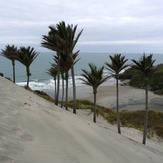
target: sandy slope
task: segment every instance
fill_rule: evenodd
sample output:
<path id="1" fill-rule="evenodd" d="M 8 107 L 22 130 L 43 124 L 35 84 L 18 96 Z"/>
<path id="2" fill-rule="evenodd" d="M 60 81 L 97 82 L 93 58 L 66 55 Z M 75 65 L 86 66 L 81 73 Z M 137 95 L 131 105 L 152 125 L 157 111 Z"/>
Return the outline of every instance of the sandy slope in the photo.
<path id="1" fill-rule="evenodd" d="M 142 145 L 123 136 L 119 135 L 111 130 L 101 127 L 97 124 L 94 124 L 88 120 L 61 109 L 29 92 L 5 79 L 0 76 L 0 163 L 73 163 L 146 163 L 162 163 L 163 159 L 163 151 L 157 150 L 151 147 Z"/>

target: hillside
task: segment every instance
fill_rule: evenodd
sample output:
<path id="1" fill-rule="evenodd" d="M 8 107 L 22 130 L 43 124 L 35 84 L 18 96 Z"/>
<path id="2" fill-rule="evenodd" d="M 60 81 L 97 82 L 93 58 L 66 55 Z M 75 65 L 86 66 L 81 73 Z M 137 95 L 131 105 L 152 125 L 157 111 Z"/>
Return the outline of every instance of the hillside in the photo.
<path id="1" fill-rule="evenodd" d="M 107 129 L 84 118 L 61 109 L 32 93 L 16 85 L 2 77 L 0 77 L 0 163 L 52 163 L 54 162 L 59 163 L 91 163 L 89 162 L 98 163 L 150 163 L 162 163 L 163 157 L 163 153 L 160 149 L 156 149 L 155 146 L 145 146 L 122 135 L 119 135 L 110 129 Z"/>

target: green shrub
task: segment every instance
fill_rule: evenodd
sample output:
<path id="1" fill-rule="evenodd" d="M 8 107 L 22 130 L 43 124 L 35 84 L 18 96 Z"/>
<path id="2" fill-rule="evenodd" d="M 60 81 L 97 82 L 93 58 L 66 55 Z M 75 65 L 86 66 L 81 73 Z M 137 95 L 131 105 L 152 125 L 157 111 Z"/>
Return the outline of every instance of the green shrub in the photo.
<path id="1" fill-rule="evenodd" d="M 0 73 L 0 76 L 4 77 L 2 76 L 4 76 L 3 73 Z"/>
<path id="2" fill-rule="evenodd" d="M 51 102 L 54 102 L 54 99 L 53 99 L 46 93 L 42 91 L 36 90 L 32 91 L 39 96 Z"/>
<path id="3" fill-rule="evenodd" d="M 156 126 L 154 129 L 156 133 L 156 135 L 163 139 L 163 126 Z"/>

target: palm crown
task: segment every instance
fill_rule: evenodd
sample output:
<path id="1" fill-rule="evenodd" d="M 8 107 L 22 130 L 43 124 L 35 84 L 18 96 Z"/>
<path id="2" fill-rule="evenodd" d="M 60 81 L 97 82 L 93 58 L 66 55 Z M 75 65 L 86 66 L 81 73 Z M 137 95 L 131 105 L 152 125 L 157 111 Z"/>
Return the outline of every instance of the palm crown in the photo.
<path id="1" fill-rule="evenodd" d="M 129 66 L 124 64 L 126 63 L 128 59 L 125 59 L 125 56 L 121 56 L 121 54 L 116 54 L 113 56 L 109 56 L 111 60 L 111 63 L 105 63 L 105 64 L 107 67 L 106 68 L 113 73 L 115 73 L 116 77 L 120 72 L 121 71 L 127 67 Z"/>
<path id="2" fill-rule="evenodd" d="M 55 26 L 51 26 L 49 27 L 50 31 L 47 36 L 45 35 L 43 35 L 43 39 L 41 44 L 42 46 L 52 50 L 55 51 L 61 52 L 67 54 L 71 54 L 81 34 L 83 30 L 82 30 L 75 36 L 77 28 L 77 25 L 73 26 L 74 25 L 66 25 L 64 21 L 61 22 Z"/>
<path id="3" fill-rule="evenodd" d="M 32 48 L 29 46 L 30 47 L 25 48 L 27 47 L 20 47 L 19 54 L 18 52 L 19 56 L 18 54 L 18 60 L 27 67 L 29 67 L 31 64 L 35 59 L 38 55 L 39 53 L 34 50 L 34 48 Z"/>
<path id="4" fill-rule="evenodd" d="M 145 78 L 150 78 L 155 71 L 156 71 L 156 67 L 153 66 L 155 61 L 156 60 L 152 60 L 152 54 L 151 54 L 148 56 L 147 57 L 144 53 L 142 57 L 142 59 L 141 57 L 139 61 L 133 60 L 135 59 L 131 60 L 135 63 L 134 64 L 132 67 L 138 71 L 143 75 L 144 75 Z"/>
<path id="5" fill-rule="evenodd" d="M 18 51 L 17 46 L 16 48 L 13 44 L 12 46 L 8 45 L 7 45 L 5 50 L 2 50 L 2 51 L 1 55 L 11 60 L 11 61 L 15 61 L 13 60 L 17 59 L 17 55 Z"/>
<path id="6" fill-rule="evenodd" d="M 84 83 L 85 84 L 93 87 L 94 91 L 96 91 L 97 87 L 101 84 L 106 81 L 108 77 L 104 78 L 103 77 L 103 71 L 104 67 L 97 68 L 97 66 L 93 64 L 90 63 L 89 66 L 90 67 L 90 71 L 84 70 L 82 68 L 82 72 L 84 73 L 80 74 L 85 78 L 81 78 L 81 79 Z"/>
<path id="7" fill-rule="evenodd" d="M 5 50 L 2 50 L 1 55 L 11 60 L 12 61 L 13 69 L 13 81 L 15 84 L 15 60 L 19 59 L 18 58 L 18 51 L 17 46 L 16 48 L 13 44 L 12 46 L 8 45 L 5 47 Z"/>

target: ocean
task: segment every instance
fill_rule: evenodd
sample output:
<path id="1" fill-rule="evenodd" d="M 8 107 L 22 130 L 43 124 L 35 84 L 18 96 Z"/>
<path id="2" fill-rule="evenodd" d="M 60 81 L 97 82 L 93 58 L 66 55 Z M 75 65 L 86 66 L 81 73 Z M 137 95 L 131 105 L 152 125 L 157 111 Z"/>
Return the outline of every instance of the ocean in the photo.
<path id="1" fill-rule="evenodd" d="M 31 73 L 29 86 L 34 90 L 50 90 L 54 89 L 54 81 L 53 79 L 47 72 L 51 65 L 50 63 L 53 63 L 53 58 L 54 52 L 40 52 L 39 56 L 35 59 L 35 61 L 31 64 L 30 69 Z M 93 63 L 98 66 L 103 66 L 105 62 L 110 62 L 109 55 L 114 55 L 110 53 L 79 53 L 79 56 L 80 60 L 76 63 L 75 68 L 75 73 L 76 83 L 77 87 L 82 85 L 82 81 L 80 80 L 81 76 L 82 69 L 88 69 L 88 63 Z M 16 72 L 16 83 L 19 85 L 26 85 L 26 71 L 25 66 L 20 63 L 16 61 L 16 66 L 15 64 Z M 0 72 L 4 74 L 5 77 L 8 77 L 12 79 L 12 66 L 11 61 L 1 56 L 0 57 Z M 143 54 L 126 53 L 128 54 L 123 54 L 121 55 L 125 55 L 127 59 L 129 59 L 127 63 L 131 65 L 131 59 L 139 59 L 142 55 Z M 159 64 L 163 63 L 163 54 L 153 54 L 153 59 L 157 59 L 156 60 L 155 64 Z M 115 80 L 113 79 L 109 79 L 109 81 L 110 85 L 111 85 L 115 84 Z M 71 77 L 69 80 L 69 87 L 71 87 L 72 86 Z M 104 73 L 107 74 L 110 73 L 105 69 Z"/>

